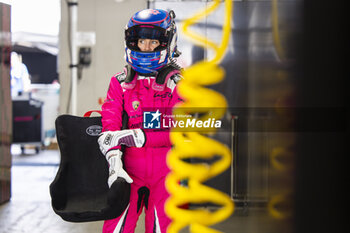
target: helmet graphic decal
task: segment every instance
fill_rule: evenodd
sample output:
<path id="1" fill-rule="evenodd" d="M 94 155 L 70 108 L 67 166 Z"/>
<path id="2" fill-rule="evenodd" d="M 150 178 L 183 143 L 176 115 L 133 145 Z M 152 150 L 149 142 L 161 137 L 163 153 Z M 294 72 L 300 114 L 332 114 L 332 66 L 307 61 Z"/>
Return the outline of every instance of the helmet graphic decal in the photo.
<path id="1" fill-rule="evenodd" d="M 156 9 L 149 9 L 150 13 L 151 14 L 156 15 L 161 13 Z"/>

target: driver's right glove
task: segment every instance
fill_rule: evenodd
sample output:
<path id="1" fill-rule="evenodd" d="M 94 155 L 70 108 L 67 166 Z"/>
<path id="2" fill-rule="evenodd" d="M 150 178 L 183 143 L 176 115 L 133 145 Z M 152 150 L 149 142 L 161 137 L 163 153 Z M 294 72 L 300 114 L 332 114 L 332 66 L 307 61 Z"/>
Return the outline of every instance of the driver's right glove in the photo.
<path id="1" fill-rule="evenodd" d="M 122 153 L 120 150 L 116 149 L 117 150 L 112 150 L 108 151 L 105 155 L 107 160 L 109 164 L 109 174 L 108 183 L 109 187 L 111 187 L 114 181 L 117 180 L 118 177 L 124 178 L 128 183 L 132 183 L 133 181 L 127 173 L 123 168 L 123 164 L 121 159 L 122 155 Z"/>

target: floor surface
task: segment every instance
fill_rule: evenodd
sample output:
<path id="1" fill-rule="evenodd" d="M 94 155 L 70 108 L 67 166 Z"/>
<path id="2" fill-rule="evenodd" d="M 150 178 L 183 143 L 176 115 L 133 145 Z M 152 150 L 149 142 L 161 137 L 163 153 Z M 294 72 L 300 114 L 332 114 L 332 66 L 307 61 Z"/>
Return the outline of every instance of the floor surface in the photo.
<path id="1" fill-rule="evenodd" d="M 44 150 L 36 154 L 34 150 L 27 149 L 23 155 L 19 147 L 13 146 L 11 151 L 13 164 L 12 169 L 12 199 L 8 202 L 0 205 L 0 233 L 100 233 L 102 228 L 103 221 L 84 223 L 72 223 L 62 220 L 59 216 L 55 214 L 51 207 L 49 191 L 49 186 L 55 177 L 60 159 L 59 151 L 55 150 Z M 260 208 L 256 209 L 252 208 L 236 208 L 234 214 L 228 219 L 212 227 L 226 233 L 269 233 L 280 232 L 289 233 L 293 231 L 288 222 L 272 218 L 267 212 L 265 208 Z M 144 224 L 143 215 L 141 215 L 135 233 L 144 233 Z M 186 233 L 190 230 L 186 228 L 180 233 Z"/>

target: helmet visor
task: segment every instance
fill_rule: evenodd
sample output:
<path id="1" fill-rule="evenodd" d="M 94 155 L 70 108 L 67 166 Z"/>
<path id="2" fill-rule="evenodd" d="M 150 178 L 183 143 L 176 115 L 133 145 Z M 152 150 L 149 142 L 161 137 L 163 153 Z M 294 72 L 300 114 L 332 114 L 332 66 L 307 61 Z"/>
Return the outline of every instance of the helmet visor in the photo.
<path id="1" fill-rule="evenodd" d="M 169 38 L 168 34 L 165 29 L 152 25 L 138 25 L 128 28 L 125 32 L 125 39 L 127 47 L 132 50 L 136 51 L 140 51 L 140 50 L 137 45 L 138 43 L 138 39 L 152 39 L 159 40 L 160 44 L 154 51 L 161 50 L 164 48 L 166 48 Z"/>

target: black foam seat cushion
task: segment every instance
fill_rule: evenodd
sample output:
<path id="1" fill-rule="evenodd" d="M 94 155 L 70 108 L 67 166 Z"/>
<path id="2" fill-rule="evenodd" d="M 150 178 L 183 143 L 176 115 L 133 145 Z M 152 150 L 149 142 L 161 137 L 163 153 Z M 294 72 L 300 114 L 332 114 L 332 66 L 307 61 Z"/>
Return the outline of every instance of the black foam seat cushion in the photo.
<path id="1" fill-rule="evenodd" d="M 61 115 L 56 120 L 56 134 L 61 156 L 61 162 L 56 176 L 50 187 L 51 203 L 54 211 L 66 221 L 75 222 L 82 222 L 104 220 L 116 218 L 122 214 L 129 202 L 130 190 L 130 184 L 126 182 L 123 178 L 119 178 L 109 189 L 107 182 L 108 178 L 108 164 L 105 158 L 99 149 L 97 141 L 98 135 L 102 130 L 101 117 L 80 117 L 69 115 Z"/>

